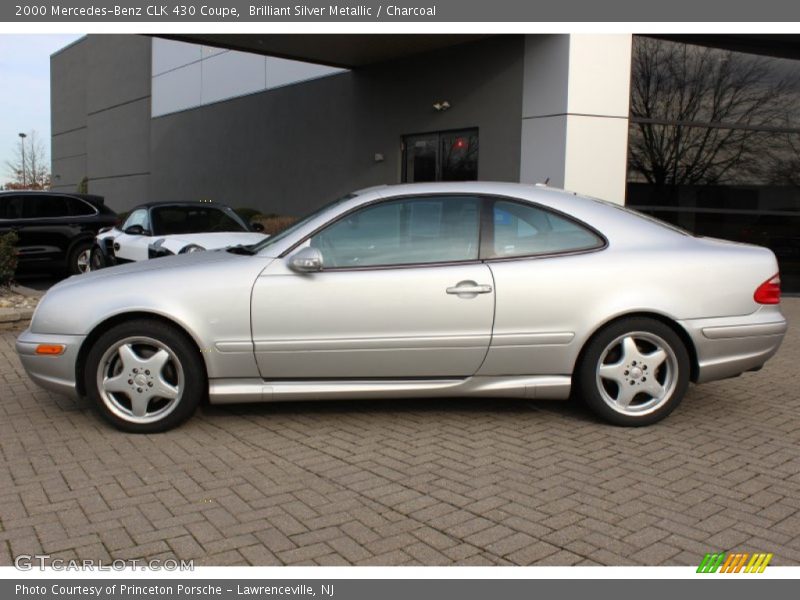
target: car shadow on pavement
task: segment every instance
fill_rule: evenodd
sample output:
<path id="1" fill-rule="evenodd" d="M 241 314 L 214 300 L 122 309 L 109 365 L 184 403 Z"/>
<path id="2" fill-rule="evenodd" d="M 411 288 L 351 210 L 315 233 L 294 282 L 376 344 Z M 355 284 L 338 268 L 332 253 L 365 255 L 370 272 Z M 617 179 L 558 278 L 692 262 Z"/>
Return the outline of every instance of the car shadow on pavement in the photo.
<path id="1" fill-rule="evenodd" d="M 493 398 L 415 398 L 413 399 L 373 399 L 281 402 L 220 405 L 205 403 L 201 409 L 201 414 L 213 419 L 215 415 L 231 414 L 243 417 L 267 417 L 271 415 L 298 416 L 342 415 L 353 414 L 390 414 L 435 413 L 439 415 L 454 414 L 493 414 L 507 419 L 512 414 L 527 415 L 538 412 L 588 422 L 597 422 L 579 400 L 540 400 Z"/>

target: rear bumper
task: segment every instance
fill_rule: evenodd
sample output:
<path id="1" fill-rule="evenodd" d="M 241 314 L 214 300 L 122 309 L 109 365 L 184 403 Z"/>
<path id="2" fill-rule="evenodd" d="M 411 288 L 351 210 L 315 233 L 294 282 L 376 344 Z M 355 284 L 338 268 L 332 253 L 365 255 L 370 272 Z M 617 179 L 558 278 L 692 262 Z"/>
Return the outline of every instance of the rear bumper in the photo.
<path id="1" fill-rule="evenodd" d="M 85 336 L 56 335 L 34 334 L 28 329 L 17 338 L 16 349 L 25 370 L 33 381 L 43 388 L 73 397 L 78 397 L 76 382 L 76 364 L 79 350 Z M 35 351 L 38 344 L 61 344 L 65 346 L 64 352 L 59 355 L 37 355 Z"/>
<path id="2" fill-rule="evenodd" d="M 698 363 L 697 384 L 736 376 L 744 372 L 758 369 L 777 352 L 783 340 L 787 327 L 787 323 L 780 310 L 779 305 L 774 306 L 763 306 L 750 315 L 733 317 L 685 320 L 680 322 L 692 339 L 697 353 Z"/>

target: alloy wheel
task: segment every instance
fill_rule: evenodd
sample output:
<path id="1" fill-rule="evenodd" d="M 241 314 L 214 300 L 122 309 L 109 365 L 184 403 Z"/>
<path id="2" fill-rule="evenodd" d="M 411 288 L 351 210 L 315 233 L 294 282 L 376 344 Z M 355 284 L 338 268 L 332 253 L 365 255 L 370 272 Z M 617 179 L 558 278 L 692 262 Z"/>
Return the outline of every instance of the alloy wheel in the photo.
<path id="1" fill-rule="evenodd" d="M 174 351 L 158 340 L 143 336 L 122 339 L 107 349 L 99 362 L 97 373 L 97 387 L 101 400 L 114 415 L 130 423 L 145 424 L 161 420 L 173 411 L 179 404 L 183 394 L 185 385 L 184 370 Z"/>
<path id="2" fill-rule="evenodd" d="M 618 413 L 629 416 L 641 416 L 652 413 L 668 402 L 674 393 L 678 379 L 678 360 L 674 350 L 662 337 L 649 332 L 637 331 L 620 335 L 607 345 L 600 355 L 596 370 L 596 385 L 602 399 L 611 409 Z"/>

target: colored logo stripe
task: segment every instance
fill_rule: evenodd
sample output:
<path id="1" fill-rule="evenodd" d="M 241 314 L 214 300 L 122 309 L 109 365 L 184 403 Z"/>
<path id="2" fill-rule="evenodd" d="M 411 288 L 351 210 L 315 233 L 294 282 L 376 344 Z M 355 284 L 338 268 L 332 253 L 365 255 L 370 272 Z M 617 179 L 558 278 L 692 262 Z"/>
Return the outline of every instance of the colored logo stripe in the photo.
<path id="1" fill-rule="evenodd" d="M 696 573 L 715 573 L 718 571 L 721 573 L 738 573 L 743 571 L 745 573 L 763 573 L 769 563 L 774 555 L 771 553 L 755 553 L 751 555 L 748 553 L 733 553 L 729 554 L 721 553 L 707 553 L 704 557 L 697 569 Z"/>
<path id="2" fill-rule="evenodd" d="M 764 554 L 766 553 L 760 553 L 758 554 L 754 554 L 744 571 L 746 573 L 763 573 L 766 567 L 772 559 L 773 555 L 772 553 Z"/>
<path id="3" fill-rule="evenodd" d="M 697 570 L 698 573 L 715 573 L 720 566 L 725 558 L 725 553 L 714 553 L 712 554 L 706 554 L 703 560 Z"/>

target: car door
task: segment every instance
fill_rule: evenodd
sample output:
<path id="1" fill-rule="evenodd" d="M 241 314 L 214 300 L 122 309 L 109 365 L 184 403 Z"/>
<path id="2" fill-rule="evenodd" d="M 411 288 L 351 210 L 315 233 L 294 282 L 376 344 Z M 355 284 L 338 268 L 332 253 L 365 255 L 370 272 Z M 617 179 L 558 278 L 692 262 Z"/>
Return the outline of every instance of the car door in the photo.
<path id="1" fill-rule="evenodd" d="M 581 345 L 575 342 L 590 328 L 596 326 L 591 308 L 592 289 L 590 282 L 602 281 L 604 285 L 614 285 L 614 279 L 605 280 L 597 275 L 606 266 L 599 251 L 605 247 L 605 240 L 588 226 L 560 213 L 531 203 L 496 198 L 486 212 L 488 225 L 483 255 L 492 272 L 497 291 L 495 317 L 491 347 L 479 375 L 562 375 L 570 372 Z"/>
<path id="2" fill-rule="evenodd" d="M 134 261 L 147 260 L 149 256 L 149 244 L 152 240 L 150 233 L 150 221 L 148 208 L 142 208 L 132 211 L 121 227 L 121 233 L 114 239 L 114 256 L 121 261 Z"/>
<path id="3" fill-rule="evenodd" d="M 468 196 L 427 196 L 385 200 L 357 209 L 323 228 L 284 258 L 274 261 L 258 278 L 252 294 L 252 331 L 257 363 L 264 379 L 465 377 L 474 374 L 483 362 L 490 342 L 494 308 L 494 290 L 490 270 L 479 261 L 481 199 Z M 298 274 L 287 268 L 290 255 L 303 247 L 314 247 L 322 254 L 323 266 L 320 272 Z"/>

